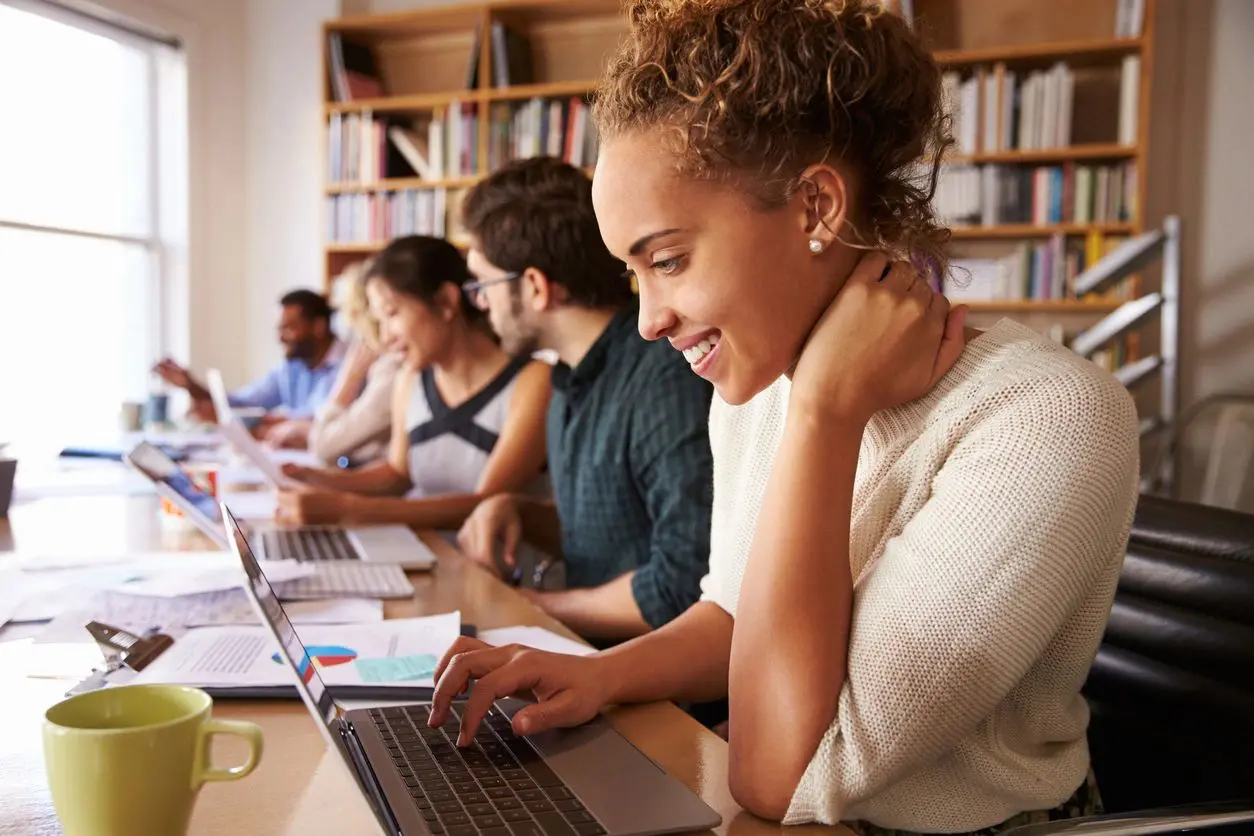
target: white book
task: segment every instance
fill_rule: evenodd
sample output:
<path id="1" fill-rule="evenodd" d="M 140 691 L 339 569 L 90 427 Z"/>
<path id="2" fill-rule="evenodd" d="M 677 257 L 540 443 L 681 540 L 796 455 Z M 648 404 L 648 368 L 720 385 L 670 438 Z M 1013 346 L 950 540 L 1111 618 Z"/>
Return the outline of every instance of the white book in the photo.
<path id="1" fill-rule="evenodd" d="M 1136 143 L 1137 139 L 1140 75 L 1141 62 L 1139 55 L 1124 56 L 1121 67 L 1120 104 L 1118 127 L 1118 136 L 1120 144 L 1131 145 Z"/>
<path id="2" fill-rule="evenodd" d="M 460 177 L 461 172 L 461 142 L 460 138 L 462 122 L 461 115 L 461 105 L 457 100 L 453 100 L 449 105 L 446 111 L 445 126 L 445 141 L 443 149 L 445 160 L 445 177 L 450 178 Z"/>
<path id="3" fill-rule="evenodd" d="M 432 233 L 433 236 L 442 238 L 446 236 L 447 190 L 443 188 L 434 190 L 434 229 Z"/>
<path id="4" fill-rule="evenodd" d="M 1041 111 L 1040 139 L 1038 147 L 1043 148 L 1055 148 L 1055 140 L 1058 133 L 1057 123 L 1060 97 L 1061 92 L 1058 73 L 1056 64 L 1044 77 L 1044 90 Z"/>
<path id="5" fill-rule="evenodd" d="M 1069 147 L 1072 143 L 1072 127 L 1074 104 L 1074 96 L 1075 76 L 1071 68 L 1065 65 L 1060 65 L 1061 93 L 1059 104 L 1058 131 L 1055 142 L 1057 147 Z"/>
<path id="6" fill-rule="evenodd" d="M 336 183 L 340 181 L 340 147 L 342 124 L 342 116 L 339 112 L 331 114 L 328 121 L 327 148 L 328 155 L 327 180 L 331 183 Z"/>
<path id="7" fill-rule="evenodd" d="M 445 133 L 442 119 L 435 118 L 428 124 L 428 160 L 430 170 L 435 178 L 439 178 L 446 169 L 445 163 L 444 140 Z"/>
<path id="8" fill-rule="evenodd" d="M 985 165 L 981 171 L 981 192 L 980 196 L 981 222 L 983 226 L 997 226 L 1000 222 L 998 191 L 1000 168 L 995 165 Z"/>
<path id="9" fill-rule="evenodd" d="M 1144 0 L 1128 0 L 1129 9 L 1127 16 L 1127 29 L 1125 35 L 1128 37 L 1140 37 L 1142 33 L 1143 29 L 1145 10 L 1145 4 Z"/>
<path id="10" fill-rule="evenodd" d="M 1115 35 L 1118 38 L 1127 37 L 1129 29 L 1129 8 L 1130 0 L 1117 0 L 1116 12 Z"/>
<path id="11" fill-rule="evenodd" d="M 984 71 L 983 76 L 982 102 L 981 109 L 982 135 L 982 149 L 986 151 L 993 151 L 1000 150 L 998 142 L 998 123 L 1000 114 L 999 96 L 1000 92 L 999 75 L 995 72 Z"/>
<path id="12" fill-rule="evenodd" d="M 977 78 L 973 77 L 963 83 L 961 90 L 961 111 L 962 115 L 961 124 L 960 151 L 965 154 L 974 154 L 979 152 L 979 83 Z"/>

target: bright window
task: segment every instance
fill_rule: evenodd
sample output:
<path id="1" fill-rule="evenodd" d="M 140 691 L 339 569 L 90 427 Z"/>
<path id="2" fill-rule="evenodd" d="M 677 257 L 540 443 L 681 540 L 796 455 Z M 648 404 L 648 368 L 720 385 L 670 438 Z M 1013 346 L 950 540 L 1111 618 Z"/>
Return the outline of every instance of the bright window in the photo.
<path id="1" fill-rule="evenodd" d="M 183 275 L 176 255 L 184 250 L 186 207 L 186 81 L 182 53 L 173 46 L 111 25 L 26 0 L 0 0 L 0 99 L 7 113 L 0 141 L 0 439 L 31 450 L 116 438 L 121 403 L 145 398 L 149 366 L 167 345 L 163 329 L 172 276 Z"/>

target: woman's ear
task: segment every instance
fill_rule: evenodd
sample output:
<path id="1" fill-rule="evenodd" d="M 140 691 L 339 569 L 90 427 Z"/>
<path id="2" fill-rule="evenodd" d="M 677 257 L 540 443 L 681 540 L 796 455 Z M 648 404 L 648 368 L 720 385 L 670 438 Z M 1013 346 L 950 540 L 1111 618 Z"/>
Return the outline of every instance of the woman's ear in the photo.
<path id="1" fill-rule="evenodd" d="M 437 293 L 436 299 L 437 303 L 436 309 L 441 319 L 445 322 L 451 322 L 461 310 L 463 292 L 460 286 L 447 280 L 441 286 Z"/>
<path id="2" fill-rule="evenodd" d="M 820 253 L 837 241 L 848 219 L 849 209 L 849 192 L 846 177 L 834 167 L 825 162 L 808 167 L 801 175 L 798 195 L 801 199 L 803 235 L 807 238 L 805 244 L 816 254 Z"/>

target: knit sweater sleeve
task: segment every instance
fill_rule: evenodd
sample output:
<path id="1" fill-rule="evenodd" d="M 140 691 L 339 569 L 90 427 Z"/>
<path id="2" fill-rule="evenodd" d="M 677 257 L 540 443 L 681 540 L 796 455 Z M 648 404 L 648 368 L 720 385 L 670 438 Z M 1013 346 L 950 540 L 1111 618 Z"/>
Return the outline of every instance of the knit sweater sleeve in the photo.
<path id="1" fill-rule="evenodd" d="M 1074 373 L 1023 380 L 968 413 L 965 426 L 936 442 L 950 451 L 932 478 L 930 498 L 885 549 L 855 594 L 847 676 L 835 719 L 818 746 L 794 794 L 784 823 L 837 822 L 855 805 L 938 760 L 1006 698 L 1072 616 L 1090 586 L 1111 573 L 1122 559 L 1137 495 L 1138 437 L 1135 410 L 1126 392 L 1107 376 Z M 890 509 L 867 509 L 871 513 L 893 513 Z"/>

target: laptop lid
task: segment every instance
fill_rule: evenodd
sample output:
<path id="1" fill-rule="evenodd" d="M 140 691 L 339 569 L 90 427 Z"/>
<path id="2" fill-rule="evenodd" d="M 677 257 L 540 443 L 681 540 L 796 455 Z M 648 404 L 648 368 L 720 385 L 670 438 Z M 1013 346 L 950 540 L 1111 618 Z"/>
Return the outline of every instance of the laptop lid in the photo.
<path id="1" fill-rule="evenodd" d="M 216 368 L 211 368 L 206 371 L 206 385 L 215 409 L 217 420 L 220 425 L 224 425 L 233 418 L 233 412 L 230 402 L 229 394 L 220 371 Z"/>
<path id="2" fill-rule="evenodd" d="M 221 547 L 226 548 L 229 543 L 223 531 L 219 505 L 215 497 L 199 488 L 191 478 L 178 464 L 159 448 L 146 442 L 142 442 L 124 456 L 124 460 L 137 472 L 151 481 L 159 494 L 170 501 L 183 512 L 194 525 Z"/>
<path id="3" fill-rule="evenodd" d="M 384 831 L 390 833 L 399 832 L 377 789 L 369 787 L 369 766 L 362 755 L 360 763 L 349 753 L 340 722 L 340 712 L 325 682 L 320 675 L 256 558 L 243 531 L 226 504 L 221 503 L 220 511 L 231 550 L 240 561 L 248 580 L 242 588 L 262 623 L 278 644 L 279 654 L 295 675 L 295 687 L 326 741 L 337 753 L 360 789 Z"/>

